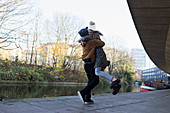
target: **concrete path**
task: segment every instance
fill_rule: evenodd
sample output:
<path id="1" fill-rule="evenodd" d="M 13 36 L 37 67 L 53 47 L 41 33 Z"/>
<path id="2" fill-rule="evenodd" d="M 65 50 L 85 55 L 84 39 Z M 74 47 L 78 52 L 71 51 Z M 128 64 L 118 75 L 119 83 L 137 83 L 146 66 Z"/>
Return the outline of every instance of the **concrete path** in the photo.
<path id="1" fill-rule="evenodd" d="M 95 102 L 95 104 L 87 105 L 83 105 L 80 101 L 78 96 L 65 96 L 61 97 L 43 98 L 22 99 L 22 100 L 15 99 L 7 100 L 0 101 L 0 113 L 169 113 L 170 111 L 170 89 L 166 89 L 168 90 L 162 90 L 147 92 L 143 92 L 131 93 L 133 92 L 127 93 L 118 93 L 117 95 L 107 94 L 98 94 L 93 96 L 92 98 Z"/>

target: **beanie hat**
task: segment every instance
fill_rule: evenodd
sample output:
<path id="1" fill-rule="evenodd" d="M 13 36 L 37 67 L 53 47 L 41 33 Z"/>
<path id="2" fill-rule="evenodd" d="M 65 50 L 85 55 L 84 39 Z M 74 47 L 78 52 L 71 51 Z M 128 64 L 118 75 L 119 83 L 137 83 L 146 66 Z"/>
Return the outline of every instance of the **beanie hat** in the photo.
<path id="1" fill-rule="evenodd" d="M 78 32 L 81 37 L 83 37 L 87 35 L 88 35 L 88 31 L 87 28 L 89 27 L 87 27 L 82 29 Z"/>
<path id="2" fill-rule="evenodd" d="M 95 23 L 92 21 L 90 21 L 88 28 L 89 29 L 95 31 L 96 29 Z"/>

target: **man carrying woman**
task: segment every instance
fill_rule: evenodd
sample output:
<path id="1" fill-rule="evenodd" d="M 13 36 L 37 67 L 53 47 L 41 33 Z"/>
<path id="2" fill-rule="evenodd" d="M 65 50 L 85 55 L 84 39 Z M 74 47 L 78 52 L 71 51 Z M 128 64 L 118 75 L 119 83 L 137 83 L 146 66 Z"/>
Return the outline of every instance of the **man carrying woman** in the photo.
<path id="1" fill-rule="evenodd" d="M 121 87 L 119 78 L 117 79 L 103 71 L 109 65 L 109 61 L 107 60 L 106 55 L 102 47 L 106 44 L 100 39 L 100 34 L 102 37 L 102 34 L 98 31 L 95 28 L 95 24 L 94 22 L 90 22 L 88 28 L 81 29 L 78 33 L 79 33 L 81 37 L 79 40 L 80 44 L 81 43 L 83 50 L 82 60 L 84 61 L 84 68 L 88 78 L 88 83 L 86 87 L 82 90 L 77 92 L 83 104 L 91 104 L 95 102 L 92 100 L 91 99 L 91 91 L 94 87 L 98 85 L 99 81 L 99 75 L 111 84 L 110 88 L 114 90 L 113 91 L 112 94 L 114 95 L 118 93 Z"/>

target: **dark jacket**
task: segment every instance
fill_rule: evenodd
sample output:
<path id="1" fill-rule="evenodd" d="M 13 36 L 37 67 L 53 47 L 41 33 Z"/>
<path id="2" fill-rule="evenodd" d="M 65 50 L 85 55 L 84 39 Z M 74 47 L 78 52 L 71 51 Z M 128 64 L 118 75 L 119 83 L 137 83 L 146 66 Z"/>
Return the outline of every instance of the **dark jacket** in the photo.
<path id="1" fill-rule="evenodd" d="M 108 66 L 109 66 L 109 62 L 106 57 L 106 55 L 102 47 L 96 47 L 96 57 L 95 64 L 95 68 L 98 67 L 102 67 L 102 71 L 103 70 Z"/>

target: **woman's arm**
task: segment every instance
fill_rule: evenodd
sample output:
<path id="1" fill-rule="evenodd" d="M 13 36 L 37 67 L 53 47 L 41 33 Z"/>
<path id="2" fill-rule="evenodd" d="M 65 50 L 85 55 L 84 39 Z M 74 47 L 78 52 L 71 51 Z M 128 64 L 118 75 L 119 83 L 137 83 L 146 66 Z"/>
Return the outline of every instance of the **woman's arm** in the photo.
<path id="1" fill-rule="evenodd" d="M 80 43 L 82 41 L 88 42 L 90 40 L 97 39 L 101 40 L 98 32 L 95 32 L 95 33 L 82 37 L 77 41 Z"/>

